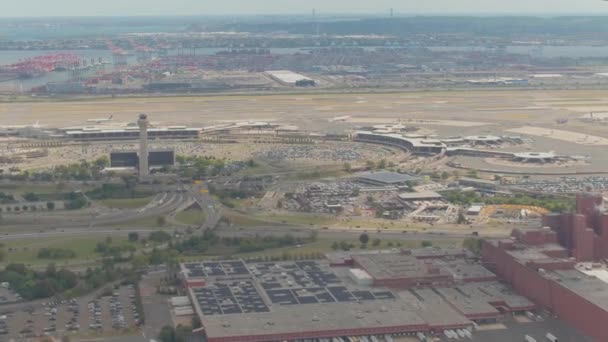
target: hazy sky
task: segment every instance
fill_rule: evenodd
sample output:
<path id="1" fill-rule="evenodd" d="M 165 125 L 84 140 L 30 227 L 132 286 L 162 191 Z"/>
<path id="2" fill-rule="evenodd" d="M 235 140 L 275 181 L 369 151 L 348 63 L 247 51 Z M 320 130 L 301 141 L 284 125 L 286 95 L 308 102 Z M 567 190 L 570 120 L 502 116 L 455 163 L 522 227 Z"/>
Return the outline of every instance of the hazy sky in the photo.
<path id="1" fill-rule="evenodd" d="M 454 13 L 499 13 L 574 14 L 587 13 L 608 14 L 608 2 L 601 0 L 2 0 L 0 17 L 31 16 L 74 16 L 85 15 L 89 16 L 150 15 L 202 15 L 225 14 L 308 14 L 314 6 L 319 13 L 327 12 L 377 13 L 386 12 L 392 7 L 399 13 L 435 13 L 439 14 Z"/>

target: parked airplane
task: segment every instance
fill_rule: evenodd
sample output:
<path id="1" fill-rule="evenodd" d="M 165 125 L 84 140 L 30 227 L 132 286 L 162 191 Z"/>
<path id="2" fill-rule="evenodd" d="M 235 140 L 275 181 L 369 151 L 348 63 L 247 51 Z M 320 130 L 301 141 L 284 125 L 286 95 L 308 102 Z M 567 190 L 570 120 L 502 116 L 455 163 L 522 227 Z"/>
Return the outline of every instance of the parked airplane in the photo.
<path id="1" fill-rule="evenodd" d="M 5 129 L 14 129 L 33 128 L 39 128 L 44 127 L 38 123 L 40 122 L 38 121 L 37 120 L 34 124 L 28 125 L 0 125 L 0 128 Z"/>
<path id="2" fill-rule="evenodd" d="M 107 118 L 99 118 L 89 119 L 85 122 L 92 123 L 102 123 L 111 121 L 113 119 L 113 115 L 111 115 Z"/>
<path id="3" fill-rule="evenodd" d="M 344 122 L 350 119 L 352 117 L 350 116 L 341 116 L 339 117 L 335 117 L 330 119 L 329 121 L 332 122 L 341 121 L 339 122 Z"/>

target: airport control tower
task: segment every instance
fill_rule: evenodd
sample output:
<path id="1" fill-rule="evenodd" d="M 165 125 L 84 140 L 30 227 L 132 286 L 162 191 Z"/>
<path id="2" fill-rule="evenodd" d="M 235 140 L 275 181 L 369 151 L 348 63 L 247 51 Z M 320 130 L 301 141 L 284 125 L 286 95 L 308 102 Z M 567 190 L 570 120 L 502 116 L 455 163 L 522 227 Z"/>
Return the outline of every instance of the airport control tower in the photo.
<path id="1" fill-rule="evenodd" d="M 148 157 L 149 157 L 148 150 L 148 134 L 147 132 L 149 124 L 147 114 L 140 114 L 137 122 L 140 130 L 139 140 L 140 138 L 139 161 L 139 176 L 140 180 L 144 179 L 148 176 L 149 172 L 149 168 Z"/>

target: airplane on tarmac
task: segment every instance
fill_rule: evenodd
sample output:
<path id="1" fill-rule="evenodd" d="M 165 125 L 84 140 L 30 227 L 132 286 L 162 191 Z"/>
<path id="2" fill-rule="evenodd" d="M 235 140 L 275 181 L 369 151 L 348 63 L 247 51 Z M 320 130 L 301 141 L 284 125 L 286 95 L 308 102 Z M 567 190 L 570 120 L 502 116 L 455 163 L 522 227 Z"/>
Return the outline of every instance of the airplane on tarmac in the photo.
<path id="1" fill-rule="evenodd" d="M 96 124 L 112 121 L 113 117 L 113 115 L 111 115 L 107 118 L 95 118 L 86 120 L 87 123 L 98 123 Z"/>

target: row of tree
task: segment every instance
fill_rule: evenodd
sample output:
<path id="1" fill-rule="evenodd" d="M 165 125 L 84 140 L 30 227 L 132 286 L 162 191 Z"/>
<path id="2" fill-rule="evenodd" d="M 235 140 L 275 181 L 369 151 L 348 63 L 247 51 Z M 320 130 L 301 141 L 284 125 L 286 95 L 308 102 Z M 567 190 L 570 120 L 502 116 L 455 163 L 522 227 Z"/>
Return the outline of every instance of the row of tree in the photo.
<path id="1" fill-rule="evenodd" d="M 74 288 L 78 283 L 78 277 L 75 273 L 64 268 L 57 270 L 53 264 L 50 264 L 45 271 L 39 272 L 28 268 L 22 264 L 9 264 L 0 274 L 0 281 L 9 283 L 12 289 L 21 295 L 25 299 L 47 298 Z"/>
<path id="2" fill-rule="evenodd" d="M 481 196 L 474 192 L 464 191 L 451 191 L 443 194 L 445 199 L 451 203 L 463 205 L 469 205 L 473 203 L 482 203 L 490 205 L 498 205 L 503 204 L 520 205 L 535 206 L 544 208 L 552 212 L 564 212 L 573 211 L 575 207 L 575 201 L 573 198 L 549 196 L 542 195 L 537 196 L 533 196 L 521 194 L 517 194 L 514 196 Z"/>

